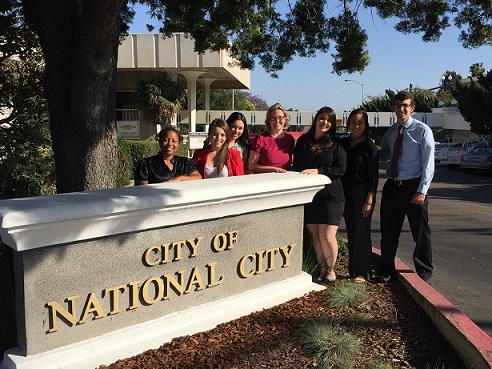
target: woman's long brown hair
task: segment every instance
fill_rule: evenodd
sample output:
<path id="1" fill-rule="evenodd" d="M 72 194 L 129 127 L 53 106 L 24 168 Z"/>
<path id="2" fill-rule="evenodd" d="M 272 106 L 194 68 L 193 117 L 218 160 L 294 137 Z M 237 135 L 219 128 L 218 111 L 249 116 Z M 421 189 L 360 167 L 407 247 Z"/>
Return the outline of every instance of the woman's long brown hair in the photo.
<path id="1" fill-rule="evenodd" d="M 230 129 L 227 123 L 223 120 L 218 118 L 213 120 L 210 124 L 208 132 L 208 136 L 204 143 L 204 148 L 208 148 L 210 144 L 210 135 L 212 131 L 216 127 L 220 128 L 225 131 L 226 137 L 226 141 L 218 151 L 213 161 L 214 165 L 217 169 L 217 173 L 218 177 L 221 173 L 227 161 L 229 156 L 227 139 L 230 137 Z"/>
<path id="2" fill-rule="evenodd" d="M 318 110 L 313 120 L 313 124 L 312 125 L 306 134 L 312 140 L 310 157 L 313 158 L 319 154 L 319 153 L 333 145 L 333 138 L 335 137 L 336 129 L 336 115 L 333 109 L 325 106 Z M 324 134 L 320 139 L 314 140 L 316 128 L 316 122 L 318 118 L 322 113 L 328 114 L 329 120 L 331 124 L 329 131 Z"/>

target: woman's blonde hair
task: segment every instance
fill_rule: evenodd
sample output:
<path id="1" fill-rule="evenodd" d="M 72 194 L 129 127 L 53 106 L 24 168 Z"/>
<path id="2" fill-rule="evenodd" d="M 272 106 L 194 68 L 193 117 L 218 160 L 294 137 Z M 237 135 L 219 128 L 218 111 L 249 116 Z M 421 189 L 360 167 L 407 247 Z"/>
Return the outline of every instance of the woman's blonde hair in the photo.
<path id="1" fill-rule="evenodd" d="M 229 156 L 227 139 L 230 137 L 230 129 L 228 124 L 223 120 L 218 118 L 213 120 L 210 124 L 208 132 L 208 136 L 204 143 L 204 148 L 206 148 L 211 144 L 210 140 L 210 136 L 212 131 L 215 127 L 221 128 L 225 133 L 227 138 L 226 141 L 218 151 L 213 161 L 214 165 L 217 169 L 217 175 L 220 175 L 227 161 Z"/>
<path id="2" fill-rule="evenodd" d="M 289 127 L 290 121 L 290 117 L 286 110 L 283 108 L 281 104 L 277 103 L 269 107 L 269 108 L 266 115 L 265 123 L 269 131 L 270 128 L 269 123 L 273 111 L 277 110 L 281 110 L 283 113 L 285 117 L 285 125 L 284 125 L 286 128 Z"/>

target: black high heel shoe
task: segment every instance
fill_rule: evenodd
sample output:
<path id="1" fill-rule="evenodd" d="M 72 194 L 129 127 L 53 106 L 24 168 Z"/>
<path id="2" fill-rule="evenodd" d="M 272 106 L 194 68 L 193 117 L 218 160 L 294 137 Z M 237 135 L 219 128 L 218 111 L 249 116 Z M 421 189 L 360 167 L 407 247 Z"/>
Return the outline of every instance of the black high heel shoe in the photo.
<path id="1" fill-rule="evenodd" d="M 324 281 L 327 274 L 327 266 L 321 266 L 320 264 L 320 273 L 316 279 L 318 280 L 316 281 L 322 282 Z"/>

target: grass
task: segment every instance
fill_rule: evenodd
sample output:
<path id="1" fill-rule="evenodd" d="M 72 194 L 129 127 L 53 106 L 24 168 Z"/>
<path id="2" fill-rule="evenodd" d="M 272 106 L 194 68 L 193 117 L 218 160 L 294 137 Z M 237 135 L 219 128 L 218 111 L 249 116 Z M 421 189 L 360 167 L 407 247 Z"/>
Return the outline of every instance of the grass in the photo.
<path id="1" fill-rule="evenodd" d="M 331 319 L 324 318 L 310 321 L 306 323 L 303 344 L 306 350 L 316 357 L 324 368 L 331 368 L 348 369 L 353 367 L 360 352 L 360 340 L 354 336 L 344 331 L 342 327 L 332 321 Z"/>
<path id="2" fill-rule="evenodd" d="M 383 359 L 379 358 L 372 358 L 365 367 L 365 369 L 392 369 L 392 367 L 391 363 Z"/>
<path id="3" fill-rule="evenodd" d="M 354 308 L 358 306 L 364 302 L 368 299 L 368 294 L 365 285 L 352 282 L 344 282 L 346 283 L 337 284 L 333 289 L 329 290 L 328 295 L 328 299 L 330 307 L 350 307 Z"/>

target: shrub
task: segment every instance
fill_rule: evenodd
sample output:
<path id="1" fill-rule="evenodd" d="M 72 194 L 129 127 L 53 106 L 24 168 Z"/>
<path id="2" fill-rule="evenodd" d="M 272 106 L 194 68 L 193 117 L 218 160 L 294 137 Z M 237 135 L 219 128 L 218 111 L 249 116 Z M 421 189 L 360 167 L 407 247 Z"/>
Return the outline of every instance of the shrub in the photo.
<path id="1" fill-rule="evenodd" d="M 359 353 L 360 344 L 360 340 L 351 334 L 344 332 L 341 326 L 337 325 L 331 320 L 327 318 L 322 318 L 310 321 L 305 325 L 303 345 L 305 346 L 306 350 L 320 360 L 323 367 L 346 369 L 353 367 L 356 359 Z"/>
<path id="2" fill-rule="evenodd" d="M 330 290 L 328 293 L 330 306 L 356 307 L 358 306 L 368 299 L 368 294 L 365 285 L 352 282 L 348 282 L 336 285 L 334 289 Z"/>

